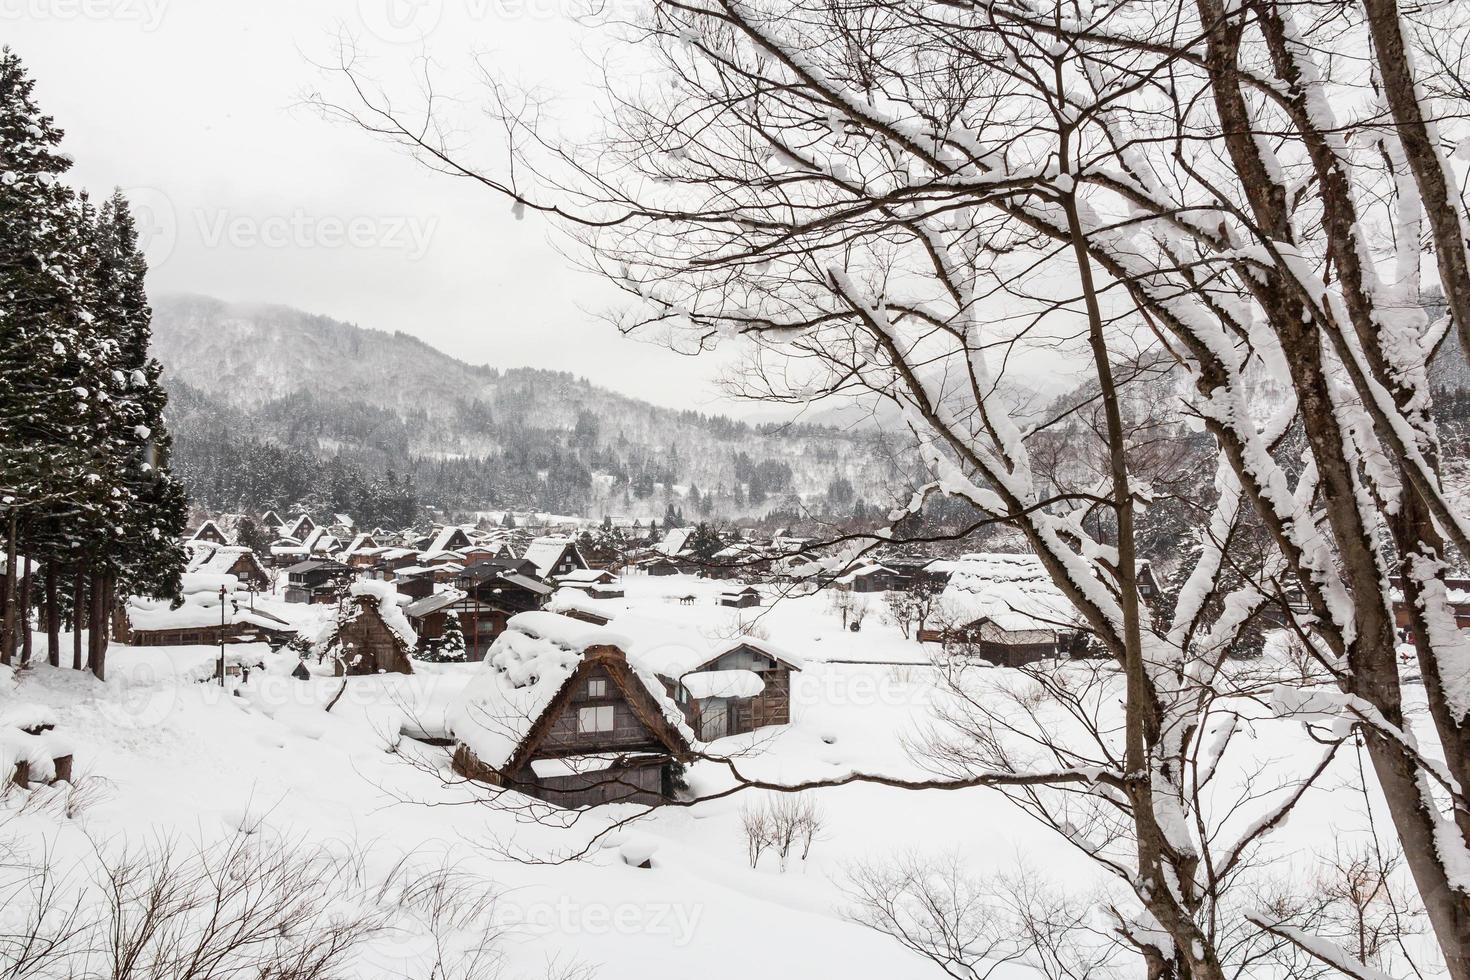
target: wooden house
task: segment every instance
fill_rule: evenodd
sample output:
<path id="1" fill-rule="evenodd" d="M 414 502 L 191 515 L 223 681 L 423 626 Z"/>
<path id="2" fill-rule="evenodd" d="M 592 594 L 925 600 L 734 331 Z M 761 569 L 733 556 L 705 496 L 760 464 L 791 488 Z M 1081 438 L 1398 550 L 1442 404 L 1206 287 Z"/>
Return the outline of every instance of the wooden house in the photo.
<path id="1" fill-rule="evenodd" d="M 1470 578 L 1454 577 L 1446 577 L 1446 599 L 1454 615 L 1457 627 L 1462 630 L 1470 630 Z M 1401 577 L 1395 576 L 1390 579 L 1390 595 L 1392 599 L 1395 623 L 1406 641 L 1413 641 L 1411 610 L 1404 599 Z"/>
<path id="2" fill-rule="evenodd" d="M 418 635 L 421 647 L 427 641 L 435 640 L 443 634 L 447 620 L 455 605 L 464 598 L 464 594 L 456 589 L 449 589 L 410 601 L 404 608 L 404 613 Z"/>
<path id="3" fill-rule="evenodd" d="M 335 622 L 314 644 L 317 654 L 340 661 L 349 675 L 387 673 L 413 673 L 410 655 L 417 643 L 417 636 L 397 601 L 397 591 L 390 585 L 378 582 L 358 582 L 353 585 L 339 610 Z"/>
<path id="4" fill-rule="evenodd" d="M 289 520 L 281 526 L 278 533 L 283 538 L 291 538 L 304 542 L 317 528 L 316 522 L 307 514 L 301 514 Z"/>
<path id="5" fill-rule="evenodd" d="M 572 539 L 559 537 L 539 537 L 532 540 L 524 552 L 523 559 L 533 564 L 536 577 L 549 582 L 578 570 L 585 570 L 589 566 Z"/>
<path id="6" fill-rule="evenodd" d="M 218 593 L 206 590 L 185 595 L 182 603 L 176 607 L 167 601 L 134 597 L 122 604 L 121 614 L 113 619 L 113 641 L 134 646 L 168 646 L 209 645 L 263 642 L 275 648 L 287 643 L 297 634 L 295 627 L 265 610 L 251 608 L 249 597 L 239 593 L 225 596 L 222 604 Z"/>
<path id="7" fill-rule="evenodd" d="M 278 530 L 284 523 L 277 513 L 272 509 L 262 514 L 259 519 L 259 526 L 265 529 L 270 533 L 275 534 L 279 534 Z"/>
<path id="8" fill-rule="evenodd" d="M 472 546 L 473 542 L 464 528 L 451 525 L 440 528 L 432 535 L 419 539 L 416 543 L 425 557 L 448 551 L 460 552 Z"/>
<path id="9" fill-rule="evenodd" d="M 215 521 L 207 518 L 187 539 L 192 542 L 205 542 L 217 545 L 227 545 L 231 543 Z"/>
<path id="10" fill-rule="evenodd" d="M 478 562 L 466 567 L 454 581 L 453 586 L 464 595 L 452 608 L 459 616 L 466 638 L 467 656 L 471 659 L 480 659 L 493 642 L 505 629 L 510 618 L 520 613 L 541 609 L 552 594 L 552 588 L 529 573 L 535 567 L 523 559 L 497 559 Z"/>
<path id="11" fill-rule="evenodd" d="M 875 593 L 901 590 L 907 587 L 909 581 L 901 573 L 883 564 L 867 564 L 851 570 L 835 579 L 832 584 L 835 589 L 857 593 Z"/>
<path id="12" fill-rule="evenodd" d="M 732 641 L 716 651 L 713 656 L 684 673 L 677 680 L 662 679 L 700 740 L 705 741 L 748 732 L 767 726 L 789 724 L 791 720 L 791 672 L 800 670 L 795 658 L 758 639 L 747 637 Z"/>
<path id="13" fill-rule="evenodd" d="M 557 577 L 554 582 L 558 588 L 576 589 L 596 598 L 621 598 L 625 594 L 617 576 L 604 569 L 589 569 L 576 570 Z"/>
<path id="14" fill-rule="evenodd" d="M 1003 666 L 1019 666 L 1069 653 L 1078 618 L 1076 610 L 1055 585 L 1037 556 L 1030 554 L 988 553 L 967 555 L 930 564 L 948 576 L 933 613 L 917 638 L 922 642 L 942 643 L 954 655 L 979 657 Z"/>
<path id="15" fill-rule="evenodd" d="M 354 567 L 368 567 L 372 564 L 375 557 L 381 550 L 375 538 L 370 533 L 362 532 L 354 535 L 346 546 L 336 555 L 336 559 Z"/>
<path id="16" fill-rule="evenodd" d="M 919 631 L 920 642 L 942 642 L 952 654 L 979 657 L 1001 666 L 1017 667 L 1060 656 L 1065 644 L 1065 637 L 1057 630 L 1026 616 L 1002 613 L 994 615 L 984 615 L 964 623 Z"/>
<path id="17" fill-rule="evenodd" d="M 340 585 L 351 579 L 353 572 L 348 566 L 330 559 L 307 559 L 285 569 L 288 582 L 283 597 L 289 602 L 317 603 L 333 601 Z"/>
<path id="18" fill-rule="evenodd" d="M 692 757 L 691 739 L 680 713 L 657 683 L 633 671 L 623 650 L 611 644 L 581 642 L 563 626 L 550 635 L 516 628 L 495 644 L 485 670 L 450 709 L 449 720 L 458 744 L 452 757 L 455 770 L 468 778 L 519 791 L 568 809 L 617 802 L 651 805 L 673 798 L 679 785 L 679 766 Z M 576 628 L 597 631 L 594 627 L 551 616 Z"/>
<path id="19" fill-rule="evenodd" d="M 271 583 L 269 574 L 259 559 L 250 548 L 242 546 L 224 546 L 206 547 L 195 548 L 188 567 L 188 571 L 216 575 L 234 575 L 241 586 L 258 592 L 269 591 Z"/>
<path id="20" fill-rule="evenodd" d="M 752 586 L 744 586 L 744 587 L 722 591 L 718 598 L 718 605 L 735 608 L 746 608 L 757 607 L 761 605 L 762 597 L 760 591 Z"/>
<path id="21" fill-rule="evenodd" d="M 434 593 L 437 579 L 436 569 L 419 566 L 398 569 L 393 575 L 392 581 L 400 594 L 415 599 L 424 598 Z"/>

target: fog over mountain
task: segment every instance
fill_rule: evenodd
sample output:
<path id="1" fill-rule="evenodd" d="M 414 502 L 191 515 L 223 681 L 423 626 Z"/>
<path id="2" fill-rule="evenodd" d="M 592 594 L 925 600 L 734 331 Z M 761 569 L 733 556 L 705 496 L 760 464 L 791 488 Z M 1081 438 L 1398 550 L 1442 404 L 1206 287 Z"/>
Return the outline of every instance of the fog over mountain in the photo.
<path id="1" fill-rule="evenodd" d="M 744 422 L 721 416 L 659 407 L 559 371 L 468 364 L 403 332 L 375 331 L 283 306 L 229 303 L 201 296 L 177 295 L 155 299 L 153 350 L 165 366 L 179 466 L 198 502 L 214 507 L 286 505 L 312 498 L 319 506 L 351 506 L 351 500 L 332 500 L 331 484 L 410 479 L 418 502 L 461 511 L 510 507 L 582 514 L 663 518 L 671 504 L 688 517 L 746 515 L 802 506 L 838 512 L 860 503 L 885 504 L 908 483 L 893 465 L 882 434 L 869 427 Z"/>

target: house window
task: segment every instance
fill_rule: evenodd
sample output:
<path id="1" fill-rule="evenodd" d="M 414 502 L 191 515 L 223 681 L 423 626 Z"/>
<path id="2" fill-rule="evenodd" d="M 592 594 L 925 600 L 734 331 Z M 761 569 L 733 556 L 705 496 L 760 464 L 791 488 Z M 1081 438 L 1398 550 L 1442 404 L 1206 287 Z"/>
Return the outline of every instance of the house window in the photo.
<path id="1" fill-rule="evenodd" d="M 609 732 L 614 729 L 615 710 L 613 705 L 606 706 L 588 707 L 580 709 L 578 720 L 578 731 L 582 733 Z"/>
<path id="2" fill-rule="evenodd" d="M 606 692 L 606 681 L 603 679 L 593 679 L 588 682 L 587 694 L 589 698 L 597 699 L 605 696 Z"/>

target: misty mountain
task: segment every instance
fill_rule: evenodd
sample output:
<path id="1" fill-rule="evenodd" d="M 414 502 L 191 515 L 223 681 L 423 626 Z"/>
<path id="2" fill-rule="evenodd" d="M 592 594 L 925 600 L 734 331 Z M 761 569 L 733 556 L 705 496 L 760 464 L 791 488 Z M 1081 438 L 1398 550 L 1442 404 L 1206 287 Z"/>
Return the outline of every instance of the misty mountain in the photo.
<path id="1" fill-rule="evenodd" d="M 283 306 L 228 303 L 200 296 L 165 296 L 154 303 L 153 351 L 165 366 L 178 468 L 199 502 L 212 507 L 287 506 L 310 499 L 320 507 L 349 508 L 352 494 L 392 478 L 391 496 L 401 501 L 407 483 L 418 502 L 457 511 L 502 508 L 663 518 L 671 504 L 691 520 L 700 515 L 735 516 L 805 506 L 839 512 L 858 503 L 887 504 L 905 484 L 878 432 L 808 423 L 756 425 L 718 415 L 659 407 L 562 372 L 468 364 L 405 333 L 372 330 Z"/>

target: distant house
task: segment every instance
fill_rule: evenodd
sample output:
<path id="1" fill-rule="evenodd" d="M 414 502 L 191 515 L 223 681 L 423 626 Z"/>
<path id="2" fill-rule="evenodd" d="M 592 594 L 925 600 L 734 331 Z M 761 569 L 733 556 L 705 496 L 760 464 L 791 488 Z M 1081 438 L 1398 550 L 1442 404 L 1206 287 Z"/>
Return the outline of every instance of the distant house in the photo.
<path id="1" fill-rule="evenodd" d="M 185 595 L 182 605 L 175 607 L 167 600 L 132 598 L 123 603 L 122 616 L 114 618 L 113 640 L 135 646 L 219 645 L 222 641 L 227 644 L 261 642 L 279 646 L 289 642 L 298 632 L 289 623 L 262 609 L 251 609 L 248 597 L 241 594 L 226 595 L 222 601 L 217 591 L 202 590 Z"/>
<path id="2" fill-rule="evenodd" d="M 943 643 L 956 654 L 977 656 L 1003 666 L 1019 666 L 1059 656 L 1069 648 L 1077 626 L 1077 611 L 1054 584 L 1038 557 L 1030 554 L 976 553 L 933 563 L 948 577 L 930 620 L 918 633 L 919 641 Z"/>
<path id="3" fill-rule="evenodd" d="M 908 586 L 908 581 L 900 572 L 881 564 L 867 564 L 851 570 L 835 579 L 832 584 L 836 589 L 858 593 L 872 593 L 901 590 Z"/>
<path id="4" fill-rule="evenodd" d="M 371 533 L 356 533 L 351 539 L 347 546 L 338 553 L 337 559 L 354 567 L 367 567 L 372 564 L 373 558 L 382 550 Z"/>
<path id="5" fill-rule="evenodd" d="M 726 590 L 719 593 L 718 604 L 722 606 L 737 608 L 757 607 L 761 605 L 762 597 L 760 591 L 752 586 Z"/>
<path id="6" fill-rule="evenodd" d="M 555 578 L 555 584 L 560 588 L 576 589 L 596 598 L 622 598 L 625 593 L 617 577 L 605 569 L 578 569 Z"/>
<path id="7" fill-rule="evenodd" d="M 464 594 L 456 589 L 449 589 L 416 599 L 404 606 L 404 613 L 418 635 L 421 647 L 427 641 L 435 640 L 443 634 L 448 617 L 454 606 L 464 598 Z"/>
<path id="8" fill-rule="evenodd" d="M 387 673 L 413 673 L 410 655 L 417 643 L 417 636 L 397 601 L 397 592 L 390 584 L 365 581 L 351 585 L 348 599 L 335 621 L 316 641 L 314 648 L 318 654 L 341 661 L 348 675 Z"/>
<path id="9" fill-rule="evenodd" d="M 675 680 L 664 679 L 665 686 L 684 712 L 689 723 L 702 742 L 748 732 L 762 727 L 789 724 L 791 719 L 791 672 L 800 670 L 796 658 L 759 639 L 746 637 L 731 641 L 716 651 L 713 656 L 682 674 Z"/>
<path id="10" fill-rule="evenodd" d="M 259 526 L 266 529 L 271 533 L 279 533 L 278 529 L 282 526 L 284 522 L 274 510 L 267 510 L 259 519 Z"/>
<path id="11" fill-rule="evenodd" d="M 281 538 L 291 538 L 301 541 L 305 541 L 311 533 L 318 529 L 315 522 L 308 514 L 301 514 L 288 521 L 280 527 L 278 532 Z"/>
<path id="12" fill-rule="evenodd" d="M 772 567 L 772 556 L 762 549 L 748 542 L 736 542 L 720 550 L 703 563 L 704 574 L 709 578 L 720 579 L 760 576 L 768 574 Z"/>
<path id="13" fill-rule="evenodd" d="M 449 724 L 458 743 L 452 759 L 455 770 L 468 778 L 522 792 L 561 807 L 577 807 L 616 802 L 654 804 L 673 798 L 677 790 L 678 765 L 692 758 L 691 734 L 680 712 L 657 680 L 632 669 L 622 648 L 597 641 L 599 628 L 547 613 L 522 615 L 491 649 L 484 669 L 449 709 Z"/>
<path id="14" fill-rule="evenodd" d="M 633 565 L 649 576 L 663 576 L 679 574 L 698 575 L 702 576 L 707 572 L 704 564 L 692 556 L 673 558 L 655 554 L 637 560 Z"/>
<path id="15" fill-rule="evenodd" d="M 1470 630 L 1470 578 L 1456 577 L 1447 577 L 1445 581 L 1446 587 L 1446 599 L 1454 615 L 1457 627 L 1462 630 Z M 1410 609 L 1404 598 L 1401 577 L 1395 576 L 1390 579 L 1390 594 L 1393 606 L 1396 627 L 1402 631 L 1407 640 L 1412 640 L 1412 628 L 1413 622 Z"/>
<path id="16" fill-rule="evenodd" d="M 218 546 L 196 548 L 187 567 L 187 571 L 218 575 L 234 575 L 241 586 L 258 591 L 268 591 L 271 584 L 269 574 L 251 548 L 240 546 Z"/>
<path id="17" fill-rule="evenodd" d="M 369 568 L 368 574 L 370 578 L 392 581 L 400 568 L 419 567 L 418 552 L 408 548 L 385 548 L 378 554 L 377 559 Z"/>
<path id="18" fill-rule="evenodd" d="M 415 599 L 427 597 L 433 593 L 436 582 L 436 569 L 423 566 L 411 566 L 396 570 L 391 580 L 400 594 Z"/>
<path id="19" fill-rule="evenodd" d="M 286 568 L 287 584 L 283 597 L 289 602 L 316 603 L 333 601 L 338 587 L 352 577 L 353 571 L 342 563 L 327 559 L 308 559 Z"/>
<path id="20" fill-rule="evenodd" d="M 206 542 L 218 545 L 227 545 L 231 543 L 227 537 L 213 519 L 206 519 L 187 539 L 192 542 Z"/>
<path id="21" fill-rule="evenodd" d="M 449 551 L 461 552 L 465 549 L 471 547 L 473 543 L 465 529 L 457 526 L 450 525 L 439 528 L 433 535 L 418 542 L 425 557 L 430 557 L 439 553 Z"/>
<path id="22" fill-rule="evenodd" d="M 549 581 L 575 571 L 588 569 L 588 565 L 572 539 L 559 537 L 540 537 L 532 540 L 525 550 L 523 558 L 534 565 L 536 577 Z"/>
<path id="23" fill-rule="evenodd" d="M 539 610 L 552 594 L 552 588 L 532 574 L 534 566 L 527 560 L 498 559 L 478 562 L 468 566 L 454 579 L 453 586 L 464 595 L 452 608 L 459 616 L 465 634 L 467 654 L 470 659 L 479 659 L 505 629 L 510 618 L 518 613 Z"/>
<path id="24" fill-rule="evenodd" d="M 682 528 L 674 528 L 667 530 L 662 538 L 654 547 L 655 551 L 670 558 L 692 555 L 689 542 L 696 529 L 692 526 Z"/>

